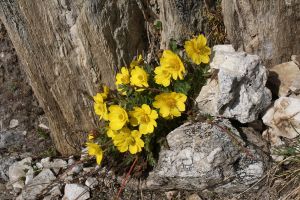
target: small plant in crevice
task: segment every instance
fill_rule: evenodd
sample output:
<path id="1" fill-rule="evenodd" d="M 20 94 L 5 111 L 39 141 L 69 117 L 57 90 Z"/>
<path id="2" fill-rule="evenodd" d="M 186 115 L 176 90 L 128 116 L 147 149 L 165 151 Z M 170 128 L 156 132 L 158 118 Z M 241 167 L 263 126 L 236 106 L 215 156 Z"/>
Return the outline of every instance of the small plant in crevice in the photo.
<path id="1" fill-rule="evenodd" d="M 112 90 L 105 86 L 102 87 L 102 91 L 98 93 L 93 97 L 94 103 L 94 110 L 103 124 L 98 131 L 89 134 L 86 145 L 88 150 L 88 154 L 95 157 L 97 164 L 101 163 L 105 154 L 104 163 L 114 167 L 117 171 L 122 172 L 128 169 L 133 162 L 139 164 L 135 171 L 142 173 L 156 164 L 160 149 L 167 146 L 166 135 L 184 122 L 193 110 L 195 94 L 197 94 L 205 83 L 208 73 L 211 50 L 207 45 L 207 39 L 201 34 L 187 41 L 181 46 L 177 45 L 176 41 L 171 41 L 169 49 L 163 51 L 158 64 L 154 65 L 146 62 L 142 55 L 138 55 L 128 66 L 123 66 L 116 75 L 116 89 Z"/>

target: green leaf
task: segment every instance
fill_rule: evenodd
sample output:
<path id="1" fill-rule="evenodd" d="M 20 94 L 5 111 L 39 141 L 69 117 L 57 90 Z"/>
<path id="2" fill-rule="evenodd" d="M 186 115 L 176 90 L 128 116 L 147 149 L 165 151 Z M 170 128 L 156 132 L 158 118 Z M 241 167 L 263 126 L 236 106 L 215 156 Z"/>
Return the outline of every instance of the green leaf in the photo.
<path id="1" fill-rule="evenodd" d="M 154 25 L 154 27 L 158 30 L 162 30 L 162 22 L 158 20 L 157 20 Z"/>
<path id="2" fill-rule="evenodd" d="M 186 95 L 187 95 L 189 91 L 191 88 L 191 86 L 188 82 L 184 81 L 176 81 L 174 84 L 174 91 L 177 92 L 182 93 Z"/>
<path id="3" fill-rule="evenodd" d="M 172 50 L 174 52 L 176 52 L 178 48 L 177 45 L 177 41 L 173 39 L 171 39 L 169 43 L 169 47 L 171 51 Z"/>

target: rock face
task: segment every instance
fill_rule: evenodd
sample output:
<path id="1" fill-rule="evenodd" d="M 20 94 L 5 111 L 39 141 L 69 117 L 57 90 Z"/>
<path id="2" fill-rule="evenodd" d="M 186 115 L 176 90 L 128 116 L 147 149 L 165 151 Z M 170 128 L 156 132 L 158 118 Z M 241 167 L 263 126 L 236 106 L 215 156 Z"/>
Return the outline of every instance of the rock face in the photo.
<path id="1" fill-rule="evenodd" d="M 198 104 L 199 110 L 203 113 L 207 113 L 216 116 L 223 116 L 223 117 L 235 119 L 243 123 L 251 122 L 257 119 L 259 114 L 269 106 L 271 102 L 271 91 L 265 87 L 267 79 L 267 70 L 261 63 L 261 61 L 258 56 L 246 54 L 245 52 L 235 52 L 231 45 L 218 45 L 213 47 L 213 55 L 210 67 L 218 70 L 217 80 L 210 80 L 207 85 L 203 87 L 199 95 L 196 100 Z"/>
<path id="2" fill-rule="evenodd" d="M 262 59 L 267 67 L 270 67 L 280 63 L 286 62 L 290 60 L 291 55 L 300 53 L 300 26 L 298 26 L 300 14 L 300 2 L 296 0 L 286 0 L 278 1 L 262 0 L 258 1 L 254 0 L 223 0 L 222 3 L 223 16 L 228 38 L 235 47 L 236 49 L 240 49 L 250 53 L 259 55 Z"/>
<path id="3" fill-rule="evenodd" d="M 253 157 L 247 156 L 241 152 L 238 143 L 244 145 L 236 129 L 232 127 L 228 120 L 214 122 L 218 125 L 209 124 L 205 122 L 199 122 L 191 124 L 187 123 L 171 132 L 167 137 L 167 139 L 170 149 L 161 151 L 157 167 L 150 174 L 147 183 L 148 188 L 157 189 L 174 189 L 203 190 L 209 188 L 221 193 L 226 190 L 227 194 L 244 190 L 250 185 L 260 179 L 264 173 L 264 163 L 262 158 L 258 152 L 249 146 L 248 149 Z M 222 129 L 219 126 L 230 129 L 235 141 Z"/>
<path id="4" fill-rule="evenodd" d="M 295 62 L 291 61 L 292 62 L 288 62 L 277 65 L 269 69 L 270 73 L 269 81 L 271 85 L 270 89 L 271 88 L 272 88 L 277 91 L 272 92 L 276 94 L 280 97 L 283 97 L 288 95 L 292 93 L 296 94 L 300 94 L 300 71 L 299 67 Z"/>
<path id="5" fill-rule="evenodd" d="M 263 134 L 264 137 L 272 143 L 270 145 L 277 146 L 282 144 L 280 137 L 283 137 L 291 139 L 299 136 L 300 128 L 300 99 L 288 97 L 282 97 L 276 100 L 273 107 L 269 109 L 263 117 L 263 121 L 269 128 Z"/>
<path id="6" fill-rule="evenodd" d="M 88 99 L 99 90 L 99 83 L 104 83 L 113 86 L 116 67 L 127 64 L 137 53 L 146 49 L 147 37 L 143 15 L 135 1 L 112 1 L 90 0 L 84 1 L 80 0 L 68 1 L 63 0 L 55 1 L 47 1 L 36 3 L 23 0 L 19 1 L 0 1 L 0 18 L 6 27 L 26 73 L 30 81 L 32 88 L 47 116 L 53 140 L 58 150 L 63 154 L 71 154 L 79 150 L 82 136 L 82 130 L 90 130 L 98 126 L 99 121 L 92 111 L 92 102 Z"/>

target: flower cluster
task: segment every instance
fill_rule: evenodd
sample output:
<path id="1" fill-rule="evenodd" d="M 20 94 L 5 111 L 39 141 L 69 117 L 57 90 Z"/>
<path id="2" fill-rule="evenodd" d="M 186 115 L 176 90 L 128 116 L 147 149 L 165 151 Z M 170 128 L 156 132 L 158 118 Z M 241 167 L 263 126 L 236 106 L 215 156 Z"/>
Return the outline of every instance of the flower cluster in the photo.
<path id="1" fill-rule="evenodd" d="M 159 125 L 158 120 L 171 120 L 182 115 L 186 110 L 187 94 L 187 90 L 183 92 L 178 92 L 178 85 L 184 83 L 188 73 L 187 62 L 184 57 L 171 50 L 164 50 L 159 61 L 159 66 L 153 67 L 144 60 L 142 55 L 138 55 L 136 59 L 132 61 L 128 67 L 121 67 L 120 71 L 116 74 L 116 79 L 115 83 L 116 89 L 110 91 L 108 87 L 104 86 L 101 93 L 97 93 L 93 98 L 94 102 L 94 110 L 99 119 L 104 121 L 105 127 L 105 135 L 111 139 L 112 143 L 117 150 L 122 153 L 127 152 L 131 154 L 136 154 L 144 150 L 146 138 L 151 136 Z M 185 51 L 188 58 L 196 65 L 209 62 L 210 48 L 206 46 L 206 38 L 202 35 L 190 40 L 185 42 Z M 89 155 L 95 156 L 99 165 L 103 157 L 103 151 L 93 135 L 89 135 L 87 145 Z"/>

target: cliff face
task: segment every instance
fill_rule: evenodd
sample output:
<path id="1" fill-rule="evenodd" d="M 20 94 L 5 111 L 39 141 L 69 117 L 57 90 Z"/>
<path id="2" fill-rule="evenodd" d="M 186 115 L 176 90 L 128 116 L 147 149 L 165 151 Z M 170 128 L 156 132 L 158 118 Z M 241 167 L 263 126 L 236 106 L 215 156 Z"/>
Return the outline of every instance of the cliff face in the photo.
<path id="1" fill-rule="evenodd" d="M 300 19 L 300 2 L 296 0 L 282 1 L 276 1 L 264 0 L 260 1 L 252 0 L 223 0 L 222 4 L 224 20 L 229 40 L 233 43 L 236 49 L 242 49 L 249 53 L 258 54 L 263 60 L 265 65 L 269 67 L 290 60 L 292 55 L 300 53 L 300 25 L 299 27 Z"/>

